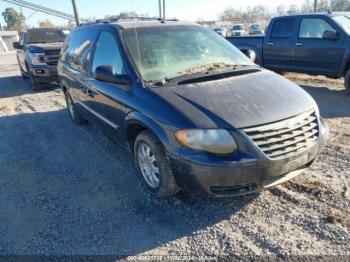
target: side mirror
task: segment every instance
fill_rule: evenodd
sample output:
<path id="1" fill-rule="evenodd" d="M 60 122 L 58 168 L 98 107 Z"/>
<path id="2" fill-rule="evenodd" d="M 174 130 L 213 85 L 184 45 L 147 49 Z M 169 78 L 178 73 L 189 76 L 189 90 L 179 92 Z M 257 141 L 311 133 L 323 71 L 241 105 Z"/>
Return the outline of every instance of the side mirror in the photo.
<path id="1" fill-rule="evenodd" d="M 339 33 L 335 31 L 331 31 L 327 30 L 328 31 L 325 31 L 323 35 L 323 39 L 332 40 L 338 40 L 340 38 Z"/>
<path id="2" fill-rule="evenodd" d="M 130 86 L 131 79 L 130 78 L 128 75 L 119 75 L 115 73 L 115 71 L 112 66 L 106 65 L 101 65 L 103 66 L 98 66 L 95 70 L 95 79 L 100 81 L 113 83 L 128 86 Z"/>
<path id="3" fill-rule="evenodd" d="M 13 48 L 16 49 L 23 49 L 23 45 L 22 45 L 18 42 L 13 42 Z"/>

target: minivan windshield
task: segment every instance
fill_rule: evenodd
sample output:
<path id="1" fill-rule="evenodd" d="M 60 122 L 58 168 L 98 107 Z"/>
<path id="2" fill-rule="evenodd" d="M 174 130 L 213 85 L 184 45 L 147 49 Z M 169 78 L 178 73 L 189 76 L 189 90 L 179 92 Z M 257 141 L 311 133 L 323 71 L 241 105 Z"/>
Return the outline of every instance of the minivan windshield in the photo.
<path id="1" fill-rule="evenodd" d="M 125 30 L 123 33 L 123 39 L 128 53 L 141 76 L 146 81 L 160 81 L 164 79 L 170 79 L 177 76 L 187 74 L 198 73 L 198 69 L 207 70 L 209 65 L 213 65 L 217 68 L 223 68 L 223 65 L 227 66 L 254 65 L 251 61 L 236 48 L 226 40 L 213 31 L 194 25 L 193 26 L 183 25 L 172 26 L 143 27 Z"/>
<path id="2" fill-rule="evenodd" d="M 25 41 L 26 44 L 45 43 L 49 43 L 64 42 L 65 38 L 66 38 L 66 34 L 63 30 L 55 29 L 51 29 L 45 30 L 41 29 L 39 30 L 28 30 L 26 34 Z"/>
<path id="3" fill-rule="evenodd" d="M 341 27 L 342 27 L 345 32 L 349 35 L 350 35 L 350 15 L 339 15 L 341 16 L 336 16 L 332 17 L 333 20 Z"/>

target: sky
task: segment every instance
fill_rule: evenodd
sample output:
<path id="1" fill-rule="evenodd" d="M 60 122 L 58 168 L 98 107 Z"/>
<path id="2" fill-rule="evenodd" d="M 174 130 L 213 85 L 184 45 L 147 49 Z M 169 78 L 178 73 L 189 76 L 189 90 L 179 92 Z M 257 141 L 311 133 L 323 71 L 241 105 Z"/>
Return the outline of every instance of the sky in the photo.
<path id="1" fill-rule="evenodd" d="M 248 6 L 252 6 L 262 4 L 272 9 L 282 4 L 288 6 L 294 4 L 301 5 L 305 0 L 267 0 L 263 1 L 259 0 L 175 0 L 166 0 L 166 16 L 169 18 L 177 18 L 181 20 L 194 21 L 198 19 L 211 20 L 217 20 L 219 13 L 227 7 L 231 6 L 235 8 L 240 8 L 244 9 Z M 151 16 L 158 16 L 158 0 L 76 0 L 82 18 L 89 17 L 104 18 L 105 15 L 119 14 L 120 12 L 131 11 L 138 13 L 146 13 Z M 39 21 L 47 19 L 58 25 L 66 24 L 66 20 L 38 12 L 33 14 L 33 11 L 22 7 L 23 14 L 28 17 L 26 24 L 33 26 L 37 26 Z M 68 13 L 73 14 L 71 0 L 26 0 L 33 3 Z M 8 7 L 12 7 L 19 11 L 21 7 L 0 0 L 0 14 Z M 1 15 L 0 22 L 4 24 L 3 18 Z"/>

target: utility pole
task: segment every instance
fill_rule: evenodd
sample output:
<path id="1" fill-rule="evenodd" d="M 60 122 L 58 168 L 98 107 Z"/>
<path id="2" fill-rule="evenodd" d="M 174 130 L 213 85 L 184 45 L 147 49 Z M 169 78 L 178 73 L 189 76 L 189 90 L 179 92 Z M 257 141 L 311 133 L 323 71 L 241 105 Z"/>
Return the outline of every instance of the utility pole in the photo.
<path id="1" fill-rule="evenodd" d="M 161 1 L 163 0 L 159 0 L 158 2 L 159 6 L 159 19 L 162 19 L 162 6 Z"/>
<path id="2" fill-rule="evenodd" d="M 166 8 L 165 5 L 165 0 L 160 0 L 158 1 L 159 7 L 159 19 L 165 21 L 166 16 L 165 15 Z"/>
<path id="3" fill-rule="evenodd" d="M 317 0 L 314 0 L 314 12 L 317 12 Z"/>
<path id="4" fill-rule="evenodd" d="M 78 27 L 80 24 L 80 20 L 79 13 L 77 8 L 76 1 L 74 0 L 72 0 L 72 3 L 75 16 L 76 24 Z"/>

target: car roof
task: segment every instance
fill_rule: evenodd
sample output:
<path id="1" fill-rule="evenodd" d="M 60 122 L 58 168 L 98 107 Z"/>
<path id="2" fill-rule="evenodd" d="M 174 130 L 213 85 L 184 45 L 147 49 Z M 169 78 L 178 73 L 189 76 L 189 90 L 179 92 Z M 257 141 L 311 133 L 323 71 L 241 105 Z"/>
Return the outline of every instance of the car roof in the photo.
<path id="1" fill-rule="evenodd" d="M 148 27 L 155 27 L 174 26 L 191 26 L 195 25 L 200 26 L 197 24 L 192 22 L 178 21 L 165 21 L 165 22 L 157 20 L 145 21 L 140 21 L 126 20 L 124 21 L 120 21 L 112 23 L 113 24 L 123 29 L 137 28 Z"/>
<path id="2" fill-rule="evenodd" d="M 314 13 L 309 13 L 301 14 L 289 15 L 276 17 L 273 19 L 288 18 L 295 18 L 309 16 L 327 16 L 331 17 L 341 15 L 350 15 L 350 12 L 318 12 Z"/>
<path id="3" fill-rule="evenodd" d="M 155 27 L 178 26 L 200 26 L 199 24 L 191 22 L 172 20 L 167 20 L 163 21 L 158 19 L 138 20 L 131 20 L 127 19 L 125 20 L 112 21 L 106 20 L 97 20 L 96 22 L 83 24 L 74 30 L 75 31 L 86 28 L 100 28 L 106 26 L 113 26 L 123 30 L 138 28 Z"/>

